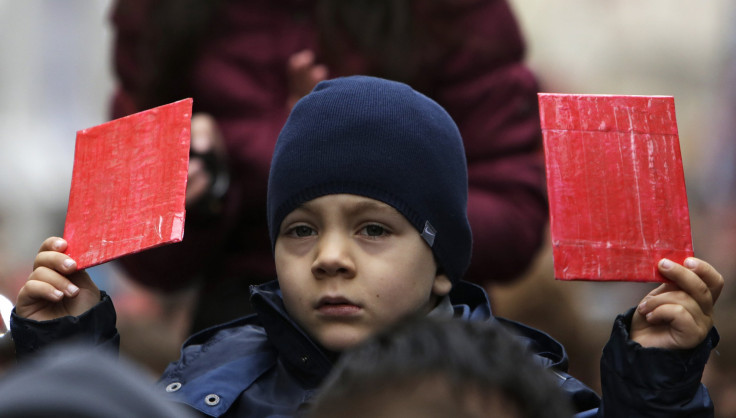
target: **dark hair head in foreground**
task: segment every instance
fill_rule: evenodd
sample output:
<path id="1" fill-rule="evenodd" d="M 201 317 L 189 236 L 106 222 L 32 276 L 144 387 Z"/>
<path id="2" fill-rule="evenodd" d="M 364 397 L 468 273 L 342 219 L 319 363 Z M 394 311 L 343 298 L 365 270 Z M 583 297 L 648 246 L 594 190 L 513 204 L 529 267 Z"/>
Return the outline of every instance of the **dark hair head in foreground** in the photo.
<path id="1" fill-rule="evenodd" d="M 170 418 L 182 418 L 193 417 L 190 411 L 164 398 L 155 391 L 153 381 L 137 365 L 102 348 L 75 342 L 69 342 L 51 346 L 39 352 L 38 356 L 28 358 L 14 366 L 0 380 L 0 418 L 43 418 L 47 417 L 102 418 L 153 417 Z"/>
<path id="2" fill-rule="evenodd" d="M 572 416 L 569 401 L 559 388 L 550 371 L 535 362 L 528 352 L 513 340 L 512 336 L 497 323 L 473 322 L 422 317 L 404 321 L 343 354 L 331 375 L 325 382 L 309 413 L 310 417 L 335 417 L 340 416 L 363 417 L 540 417 L 551 418 Z"/>

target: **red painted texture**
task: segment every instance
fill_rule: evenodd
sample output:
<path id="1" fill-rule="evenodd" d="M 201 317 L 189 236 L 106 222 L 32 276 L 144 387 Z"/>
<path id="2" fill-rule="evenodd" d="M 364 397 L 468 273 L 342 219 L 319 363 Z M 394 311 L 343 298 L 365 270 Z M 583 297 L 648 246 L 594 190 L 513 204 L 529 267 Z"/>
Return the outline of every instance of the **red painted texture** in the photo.
<path id="1" fill-rule="evenodd" d="M 103 263 L 115 258 L 149 248 L 180 241 L 183 237 L 185 214 L 185 194 L 188 168 L 192 99 L 186 99 L 128 116 L 77 132 L 73 173 L 64 236 L 68 243 L 67 254 L 77 262 L 79 269 Z"/>
<path id="2" fill-rule="evenodd" d="M 673 97 L 547 94 L 539 93 L 539 100 L 545 153 L 555 277 L 562 280 L 639 281 L 666 281 L 657 270 L 657 261 L 664 257 L 680 263 L 693 253 L 689 214 Z"/>

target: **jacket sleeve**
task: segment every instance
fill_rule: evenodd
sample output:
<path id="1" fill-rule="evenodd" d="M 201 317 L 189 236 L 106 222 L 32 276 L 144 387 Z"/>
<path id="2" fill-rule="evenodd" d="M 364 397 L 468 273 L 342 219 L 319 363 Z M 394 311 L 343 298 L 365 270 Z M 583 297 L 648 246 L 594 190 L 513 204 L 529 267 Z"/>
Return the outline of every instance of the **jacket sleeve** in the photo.
<path id="1" fill-rule="evenodd" d="M 201 249 L 215 248 L 220 237 L 221 225 L 212 225 L 208 222 L 198 224 L 196 214 L 187 207 L 187 217 L 185 225 L 185 241 L 122 257 L 116 261 L 134 280 L 147 286 L 165 291 L 169 291 L 190 285 L 204 268 L 208 252 Z M 113 54 L 113 69 L 117 85 L 110 102 L 112 119 L 120 118 L 142 110 L 138 105 L 135 98 L 141 86 L 145 65 L 142 61 L 141 48 L 145 41 L 144 29 L 149 21 L 153 2 L 149 0 L 116 0 L 111 10 L 110 25 L 114 29 Z M 168 263 L 172 259 L 177 259 L 178 263 Z"/>
<path id="2" fill-rule="evenodd" d="M 34 353 L 48 346 L 62 341 L 71 340 L 100 346 L 117 351 L 119 347 L 119 335 L 116 328 L 116 313 L 110 297 L 102 290 L 100 302 L 88 311 L 77 317 L 67 316 L 45 321 L 37 321 L 17 316 L 14 309 L 11 316 L 11 331 L 15 347 L 17 359 L 21 359 Z"/>
<path id="3" fill-rule="evenodd" d="M 444 107 L 457 123 L 464 141 L 468 162 L 469 191 L 468 214 L 473 233 L 473 255 L 466 279 L 483 285 L 483 279 L 497 282 L 516 278 L 527 269 L 542 244 L 548 217 L 541 130 L 538 112 L 536 78 L 523 61 L 525 47 L 521 32 L 508 4 L 501 0 L 464 1 L 465 9 L 456 15 L 453 26 L 464 28 L 464 40 L 445 62 L 440 81 L 431 94 Z"/>
<path id="4" fill-rule="evenodd" d="M 717 345 L 719 338 L 717 331 L 713 327 L 702 344 L 691 350 L 669 350 L 643 347 L 629 338 L 629 331 L 634 309 L 616 319 L 610 340 L 604 348 L 601 363 L 602 405 L 598 416 L 697 417 L 712 417 L 714 413 L 713 404 L 706 388 L 700 381 L 711 350 Z"/>

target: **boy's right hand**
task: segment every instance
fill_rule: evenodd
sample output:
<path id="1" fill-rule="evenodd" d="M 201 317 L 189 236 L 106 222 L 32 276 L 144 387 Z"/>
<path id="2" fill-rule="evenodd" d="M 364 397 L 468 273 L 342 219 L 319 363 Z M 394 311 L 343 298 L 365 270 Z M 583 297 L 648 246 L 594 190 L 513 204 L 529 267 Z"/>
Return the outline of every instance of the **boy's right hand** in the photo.
<path id="1" fill-rule="evenodd" d="M 51 237 L 44 241 L 34 261 L 34 268 L 27 281 L 20 291 L 16 303 L 16 315 L 26 318 L 39 321 L 49 320 L 65 316 L 79 316 L 97 304 L 100 300 L 100 291 L 84 270 L 77 270 L 77 263 L 61 251 L 67 249 L 67 242 L 61 238 Z"/>

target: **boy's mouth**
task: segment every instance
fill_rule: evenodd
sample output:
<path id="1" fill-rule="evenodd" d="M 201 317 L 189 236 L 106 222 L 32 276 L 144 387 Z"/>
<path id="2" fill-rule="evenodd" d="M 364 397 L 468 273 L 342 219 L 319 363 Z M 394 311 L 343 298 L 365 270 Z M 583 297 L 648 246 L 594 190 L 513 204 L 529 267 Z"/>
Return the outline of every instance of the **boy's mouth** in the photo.
<path id="1" fill-rule="evenodd" d="M 325 296 L 318 301 L 315 307 L 321 314 L 331 316 L 350 316 L 358 313 L 362 308 L 357 304 L 344 297 L 338 296 Z"/>

